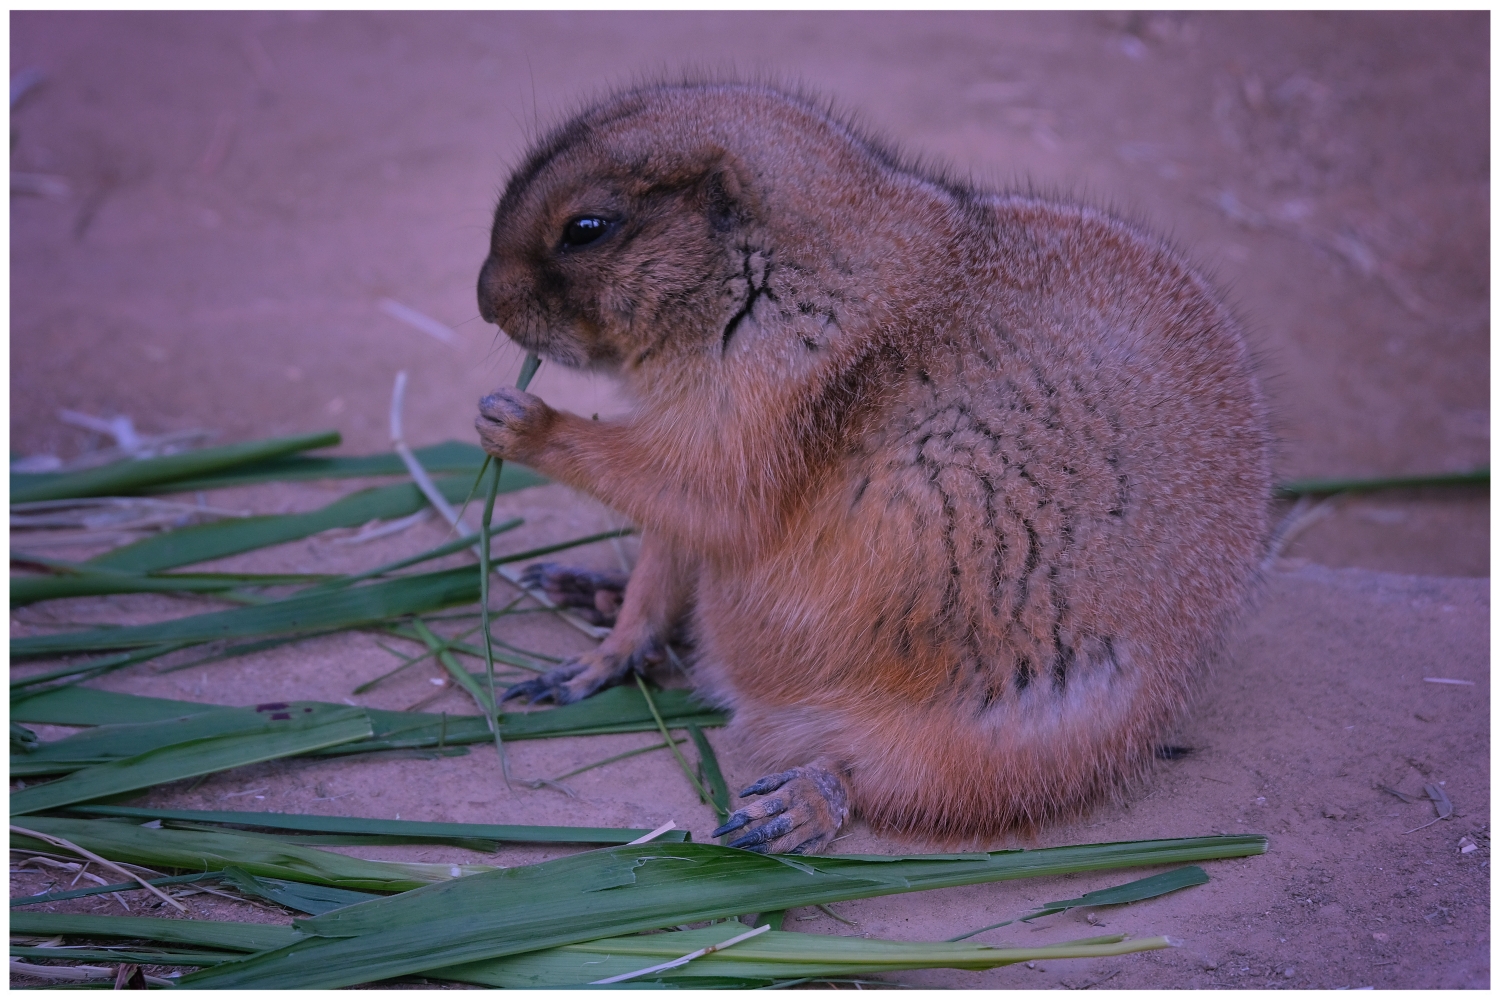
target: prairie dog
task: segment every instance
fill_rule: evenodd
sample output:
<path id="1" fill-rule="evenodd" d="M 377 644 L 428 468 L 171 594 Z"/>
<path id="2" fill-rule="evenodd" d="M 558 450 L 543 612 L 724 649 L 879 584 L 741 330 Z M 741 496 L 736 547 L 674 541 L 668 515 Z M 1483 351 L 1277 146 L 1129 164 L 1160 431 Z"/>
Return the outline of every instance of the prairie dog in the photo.
<path id="1" fill-rule="evenodd" d="M 505 388 L 482 400 L 477 425 L 485 449 L 587 492 L 635 520 L 644 537 L 613 633 L 599 648 L 508 694 L 573 702 L 655 660 L 673 629 L 684 623 L 695 644 L 694 682 L 708 698 L 733 710 L 733 728 L 768 776 L 740 794 L 760 796 L 714 833 L 740 832 L 732 846 L 807 854 L 824 849 L 852 809 L 878 827 L 970 842 L 1067 816 L 1142 775 L 1252 582 L 1266 540 L 1270 479 L 1265 410 L 1237 324 L 1212 288 L 1162 241 L 1093 208 L 982 190 L 913 166 L 811 101 L 758 85 L 649 85 L 609 97 L 543 138 L 513 175 L 499 202 L 477 292 L 482 315 L 522 346 L 560 364 L 615 374 L 634 402 L 626 419 L 598 422 L 555 410 L 531 394 Z"/>

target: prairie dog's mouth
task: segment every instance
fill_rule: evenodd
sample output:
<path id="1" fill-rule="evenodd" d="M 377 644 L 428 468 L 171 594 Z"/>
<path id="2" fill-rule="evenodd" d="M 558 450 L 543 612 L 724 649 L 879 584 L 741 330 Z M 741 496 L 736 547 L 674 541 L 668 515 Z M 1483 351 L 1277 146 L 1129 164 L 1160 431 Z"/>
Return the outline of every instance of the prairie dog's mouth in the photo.
<path id="1" fill-rule="evenodd" d="M 590 359 L 582 345 L 565 336 L 551 335 L 545 331 L 538 332 L 514 333 L 498 326 L 498 332 L 526 351 L 534 353 L 549 361 L 567 368 L 580 369 L 589 366 Z"/>

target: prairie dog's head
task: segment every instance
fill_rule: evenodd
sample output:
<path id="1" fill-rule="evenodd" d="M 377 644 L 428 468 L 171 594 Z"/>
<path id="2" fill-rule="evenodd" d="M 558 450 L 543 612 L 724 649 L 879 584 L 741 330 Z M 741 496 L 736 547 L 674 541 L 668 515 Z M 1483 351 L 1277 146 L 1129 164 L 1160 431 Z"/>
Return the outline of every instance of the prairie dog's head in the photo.
<path id="1" fill-rule="evenodd" d="M 726 85 L 648 87 L 614 96 L 563 125 L 540 142 L 510 179 L 495 213 L 488 256 L 479 274 L 478 297 L 481 315 L 521 345 L 565 366 L 627 372 L 670 357 L 722 352 L 741 319 L 766 302 L 772 252 L 782 264 L 806 254 L 772 231 L 827 204 L 823 188 L 840 173 L 837 132 L 827 117 L 805 103 L 765 87 Z M 805 239 L 790 242 L 827 245 L 803 224 Z M 768 228 L 773 201 L 779 224 Z"/>

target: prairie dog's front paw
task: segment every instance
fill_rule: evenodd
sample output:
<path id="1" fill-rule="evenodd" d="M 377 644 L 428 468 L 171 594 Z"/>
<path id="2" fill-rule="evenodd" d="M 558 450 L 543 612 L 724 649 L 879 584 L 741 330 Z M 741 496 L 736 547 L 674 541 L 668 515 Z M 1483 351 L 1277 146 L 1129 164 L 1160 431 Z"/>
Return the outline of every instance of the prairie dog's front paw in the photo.
<path id="1" fill-rule="evenodd" d="M 479 403 L 480 414 L 475 424 L 485 450 L 495 457 L 525 461 L 537 451 L 542 437 L 552 421 L 555 411 L 538 397 L 518 389 L 502 388 L 481 399 Z"/>

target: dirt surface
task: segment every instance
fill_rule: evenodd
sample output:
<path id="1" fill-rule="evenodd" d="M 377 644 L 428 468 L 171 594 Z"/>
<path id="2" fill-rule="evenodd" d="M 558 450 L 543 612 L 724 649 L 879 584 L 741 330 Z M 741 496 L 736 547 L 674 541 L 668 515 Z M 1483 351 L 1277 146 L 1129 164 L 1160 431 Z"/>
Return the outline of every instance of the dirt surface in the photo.
<path id="1" fill-rule="evenodd" d="M 1085 197 L 1164 231 L 1213 273 L 1251 329 L 1279 433 L 1278 479 L 1463 471 L 1488 461 L 1488 14 L 1433 15 L 227 14 L 11 14 L 11 68 L 45 74 L 12 115 L 12 170 L 49 177 L 48 196 L 11 198 L 11 454 L 73 456 L 105 441 L 57 419 L 58 408 L 131 417 L 143 433 L 208 427 L 225 442 L 336 426 L 350 454 L 384 450 L 391 378 L 408 370 L 407 440 L 471 439 L 474 400 L 515 377 L 521 355 L 478 319 L 473 290 L 496 192 L 536 131 L 606 87 L 688 67 L 771 75 L 829 94 L 875 129 L 986 182 Z M 1268 856 L 1209 865 L 1211 884 L 1092 917 L 1107 932 L 1181 937 L 1183 948 L 1121 959 L 893 976 L 910 985 L 992 987 L 1481 987 L 1489 984 L 1488 490 L 1391 491 L 1338 502 L 1293 540 L 1211 676 L 1179 742 L 1193 748 L 1125 802 L 1041 834 L 1041 845 L 1252 830 L 1272 837 Z M 667 755 L 652 753 L 568 779 L 576 795 L 504 788 L 491 748 L 453 759 L 274 763 L 152 793 L 150 803 L 464 821 L 652 826 L 671 817 L 703 840 L 713 823 Z M 396 663 L 368 637 L 346 635 L 171 674 L 141 666 L 98 682 L 118 691 L 237 704 L 292 697 L 338 700 Z M 838 905 L 851 928 L 814 910 L 793 912 L 788 928 L 923 940 L 951 936 L 1121 879 L 1102 875 L 935 892 Z M 432 523 L 359 547 L 324 536 L 225 561 L 223 567 L 288 570 L 366 567 L 434 545 L 442 532 Z M 619 518 L 558 486 L 506 497 L 501 512 L 528 517 L 513 550 L 614 526 Z M 12 635 L 68 623 L 147 620 L 215 606 L 199 599 L 115 598 L 45 604 L 13 613 Z M 655 739 L 640 734 L 514 744 L 516 773 L 548 777 Z M 269 512 L 319 507 L 354 484 L 264 486 L 213 494 L 212 503 Z M 621 406 L 608 385 L 545 366 L 532 388 L 561 408 L 607 415 Z M 1078 910 L 979 938 L 1026 943 L 1087 936 L 1091 915 Z M 520 616 L 512 640 L 561 655 L 584 648 L 584 637 L 540 616 Z M 432 671 L 413 670 L 358 701 L 401 709 L 433 692 Z M 1457 806 L 1454 817 L 1408 834 L 1433 816 L 1375 787 L 1415 793 L 1439 783 Z M 838 851 L 922 849 L 854 826 Z M 447 343 L 392 316 L 389 299 L 453 329 Z M 748 781 L 726 740 L 713 733 L 731 782 Z M 434 848 L 389 853 L 427 860 L 473 856 Z M 531 848 L 501 852 L 505 864 L 555 855 Z M 620 553 L 600 545 L 578 559 L 609 566 Z M 107 896 L 73 908 L 123 913 Z M 430 710 L 469 711 L 455 691 Z M 13 892 L 35 890 L 33 876 L 14 876 Z"/>

